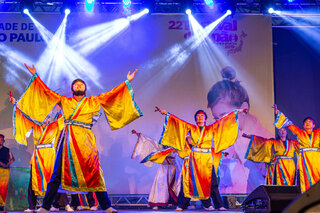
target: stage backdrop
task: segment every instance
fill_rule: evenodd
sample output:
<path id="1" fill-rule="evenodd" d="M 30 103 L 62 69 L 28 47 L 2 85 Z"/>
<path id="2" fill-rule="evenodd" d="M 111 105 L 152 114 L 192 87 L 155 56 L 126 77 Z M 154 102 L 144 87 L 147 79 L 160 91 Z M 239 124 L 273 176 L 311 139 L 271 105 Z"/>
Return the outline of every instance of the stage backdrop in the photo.
<path id="1" fill-rule="evenodd" d="M 93 129 L 100 155 L 100 159 L 109 193 L 127 193 L 136 194 L 149 193 L 157 167 L 148 168 L 129 158 L 138 138 L 130 133 L 133 129 L 159 141 L 165 117 L 154 111 L 154 107 L 158 106 L 193 124 L 194 114 L 199 108 L 207 111 L 210 123 L 214 121 L 211 110 L 207 108 L 207 94 L 212 85 L 223 79 L 219 71 L 226 66 L 232 66 L 236 72 L 236 77 L 249 95 L 249 103 L 243 103 L 242 107 L 250 107 L 249 113 L 240 116 L 240 133 L 234 147 L 228 149 L 229 156 L 223 159 L 220 172 L 220 188 L 222 193 L 249 193 L 257 186 L 264 183 L 264 164 L 247 162 L 244 158 L 249 140 L 241 137 L 242 133 L 253 134 L 268 137 L 273 136 L 273 125 L 274 117 L 272 107 L 274 101 L 272 59 L 272 35 L 271 20 L 270 16 L 254 15 L 238 15 L 228 17 L 211 32 L 205 41 L 201 41 L 202 32 L 196 24 L 189 22 L 186 14 L 153 14 L 128 23 L 127 19 L 123 19 L 123 15 L 99 14 L 88 16 L 84 14 L 69 14 L 65 29 L 62 24 L 63 16 L 59 14 L 35 14 L 34 18 L 39 22 L 37 27 L 30 18 L 16 14 L 0 13 L 0 51 L 1 93 L 0 112 L 1 116 L 0 133 L 6 134 L 6 144 L 12 151 L 16 158 L 15 166 L 28 167 L 33 148 L 32 138 L 27 147 L 15 143 L 12 136 L 12 107 L 7 94 L 10 89 L 16 98 L 21 95 L 31 76 L 22 63 L 35 64 L 39 75 L 51 89 L 63 95 L 71 96 L 70 83 L 76 78 L 83 78 L 88 84 L 87 96 L 96 95 L 109 90 L 124 81 L 129 70 L 140 69 L 132 83 L 135 94 L 135 100 L 143 112 L 144 116 L 125 127 L 119 130 L 111 132 L 105 117 L 101 117 Z M 194 17 L 204 28 L 217 19 L 219 15 L 201 14 Z M 213 113 L 220 113 L 226 108 L 222 107 L 214 109 Z"/>

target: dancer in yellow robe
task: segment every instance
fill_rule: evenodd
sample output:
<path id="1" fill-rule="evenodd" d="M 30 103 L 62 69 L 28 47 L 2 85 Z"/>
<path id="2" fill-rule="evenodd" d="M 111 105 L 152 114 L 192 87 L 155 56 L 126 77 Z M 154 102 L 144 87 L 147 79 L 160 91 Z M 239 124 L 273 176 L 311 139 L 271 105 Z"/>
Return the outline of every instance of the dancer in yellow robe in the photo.
<path id="1" fill-rule="evenodd" d="M 60 132 L 64 126 L 63 119 L 56 119 L 62 114 L 56 116 L 50 123 L 48 118 L 45 123 L 40 126 L 34 123 L 27 119 L 19 109 L 14 106 L 14 137 L 17 142 L 24 145 L 27 145 L 26 135 L 28 131 L 32 128 L 33 132 L 34 144 L 35 148 L 30 162 L 31 165 L 32 189 L 36 195 L 44 196 L 47 186 L 52 174 L 54 165 L 56 143 Z"/>
<path id="2" fill-rule="evenodd" d="M 238 112 L 242 112 L 245 110 L 236 110 L 212 124 L 207 126 L 206 121 L 207 117 L 203 110 L 199 110 L 195 115 L 195 118 L 197 125 L 193 125 L 182 120 L 164 110 L 159 109 L 160 113 L 166 115 L 166 118 L 162 135 L 160 141 L 161 144 L 170 146 L 181 151 L 185 146 L 187 133 L 190 133 L 191 139 L 192 150 L 187 163 L 186 174 L 185 176 L 183 190 L 186 197 L 192 197 L 198 199 L 205 200 L 212 196 L 216 209 L 224 210 L 221 199 L 216 179 L 216 175 L 213 166 L 213 160 L 211 152 L 211 148 L 214 148 L 215 154 L 233 145 L 238 135 L 238 124 L 237 120 Z"/>
<path id="3" fill-rule="evenodd" d="M 293 140 L 287 139 L 287 132 L 285 128 L 280 128 L 278 134 L 281 139 L 268 139 L 253 135 L 250 136 L 244 133 L 243 136 L 251 139 L 250 144 L 249 142 L 248 150 L 246 154 L 246 158 L 253 161 L 258 162 L 263 162 L 268 163 L 272 161 L 275 155 L 274 169 L 272 173 L 273 174 L 272 185 L 295 185 L 296 165 L 293 157 L 298 155 L 299 151 L 299 145 L 297 141 Z"/>
<path id="4" fill-rule="evenodd" d="M 283 113 L 278 110 L 276 105 L 274 105 L 276 115 L 277 115 L 274 125 L 278 128 L 288 127 L 291 132 L 297 136 L 299 144 L 300 151 L 298 159 L 298 167 L 300 175 L 300 185 L 302 193 L 309 189 L 313 184 L 317 183 L 320 179 L 320 164 L 318 163 L 320 158 L 319 146 L 320 142 L 320 128 L 314 130 L 315 124 L 314 120 L 310 117 L 305 118 L 303 122 L 303 130 L 293 124 Z"/>
<path id="5" fill-rule="evenodd" d="M 56 104 L 60 104 L 64 117 L 64 127 L 61 133 L 58 146 L 58 150 L 53 173 L 50 181 L 48 185 L 46 194 L 43 200 L 43 206 L 37 211 L 42 212 L 48 212 L 58 189 L 61 183 L 63 189 L 74 191 L 95 191 L 100 205 L 102 209 L 108 212 L 117 212 L 112 207 L 106 191 L 104 179 L 100 164 L 94 135 L 91 129 L 94 115 L 102 107 L 107 117 L 112 130 L 118 129 L 133 121 L 143 115 L 133 99 L 133 91 L 130 82 L 134 77 L 137 71 L 132 73 L 128 73 L 126 81 L 110 91 L 97 96 L 85 97 L 86 91 L 86 86 L 84 81 L 80 79 L 76 79 L 72 84 L 73 97 L 69 98 L 58 94 L 49 89 L 42 81 L 36 73 L 36 68 L 25 66 L 33 75 L 31 81 L 22 97 L 16 102 L 20 110 L 31 119 L 38 123 L 42 123 L 48 114 Z"/>

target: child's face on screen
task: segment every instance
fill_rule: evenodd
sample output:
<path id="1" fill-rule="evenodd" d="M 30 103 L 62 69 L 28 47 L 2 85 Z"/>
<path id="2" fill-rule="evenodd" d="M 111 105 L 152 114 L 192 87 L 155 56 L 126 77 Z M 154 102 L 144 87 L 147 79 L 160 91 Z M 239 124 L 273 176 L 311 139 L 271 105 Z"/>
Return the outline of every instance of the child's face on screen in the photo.
<path id="1" fill-rule="evenodd" d="M 230 101 L 224 99 L 218 102 L 218 103 L 211 107 L 212 116 L 213 116 L 215 120 L 218 120 L 227 114 L 231 112 L 236 109 L 238 109 L 239 108 L 235 106 L 230 104 Z"/>

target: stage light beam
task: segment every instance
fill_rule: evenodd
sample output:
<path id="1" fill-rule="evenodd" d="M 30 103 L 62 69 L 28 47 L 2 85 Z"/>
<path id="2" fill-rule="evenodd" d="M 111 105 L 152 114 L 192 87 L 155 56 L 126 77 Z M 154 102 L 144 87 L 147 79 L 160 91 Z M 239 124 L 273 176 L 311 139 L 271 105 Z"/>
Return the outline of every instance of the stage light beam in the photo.
<path id="1" fill-rule="evenodd" d="M 29 10 L 27 8 L 23 10 L 24 15 L 25 14 L 29 14 Z"/>
<path id="2" fill-rule="evenodd" d="M 185 11 L 187 15 L 191 15 L 191 11 L 192 10 L 188 9 Z"/>
<path id="3" fill-rule="evenodd" d="M 269 8 L 268 11 L 270 14 L 275 14 L 280 15 L 281 13 L 281 11 L 277 10 L 272 9 L 274 8 Z"/>
<path id="4" fill-rule="evenodd" d="M 69 10 L 71 9 L 65 9 L 65 15 L 69 15 L 71 11 Z"/>
<path id="5" fill-rule="evenodd" d="M 213 6 L 213 0 L 206 0 L 204 1 L 207 6 Z"/>
<path id="6" fill-rule="evenodd" d="M 192 27 L 194 33 L 187 40 L 182 43 L 175 44 L 166 51 L 161 57 L 153 59 L 143 66 L 143 70 L 147 71 L 146 79 L 140 79 L 143 84 L 143 91 L 139 91 L 144 95 L 148 96 L 152 96 L 156 92 L 162 87 L 164 83 L 168 82 L 171 77 L 181 71 L 181 67 L 185 65 L 190 58 L 191 54 L 208 38 L 211 31 L 212 32 L 216 26 L 224 20 L 228 16 L 225 14 L 204 28 L 196 21 L 194 17 L 190 14 L 188 15 L 190 24 Z"/>
<path id="7" fill-rule="evenodd" d="M 95 0 L 86 0 L 85 3 L 85 8 L 86 12 L 91 13 L 93 11 Z"/>
<path id="8" fill-rule="evenodd" d="M 270 14 L 274 13 L 274 9 L 273 8 L 269 8 L 268 11 Z"/>
<path id="9" fill-rule="evenodd" d="M 132 3 L 131 0 L 122 0 L 124 8 L 125 7 L 129 7 L 131 4 Z"/>

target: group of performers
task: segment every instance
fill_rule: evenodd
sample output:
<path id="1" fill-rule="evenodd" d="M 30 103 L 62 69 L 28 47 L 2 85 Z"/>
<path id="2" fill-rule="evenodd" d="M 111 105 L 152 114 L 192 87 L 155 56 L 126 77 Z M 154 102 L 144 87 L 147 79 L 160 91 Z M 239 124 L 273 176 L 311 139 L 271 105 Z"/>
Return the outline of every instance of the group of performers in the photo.
<path id="1" fill-rule="evenodd" d="M 275 125 L 279 130 L 279 139 L 268 139 L 255 135 L 250 135 L 244 132 L 242 117 L 248 114 L 249 102 L 247 93 L 234 78 L 234 71 L 229 67 L 221 72 L 224 79 L 213 86 L 208 94 L 208 105 L 215 119 L 214 123 L 208 125 L 206 111 L 198 110 L 194 116 L 196 124 L 191 124 L 160 108 L 156 108 L 165 118 L 164 127 L 159 144 L 134 130 L 133 133 L 138 135 L 138 141 L 132 157 L 143 156 L 138 159 L 147 166 L 157 163 L 161 164 L 149 195 L 149 203 L 155 210 L 170 203 L 177 205 L 176 211 L 182 211 L 187 208 L 191 199 L 200 199 L 205 210 L 214 210 L 225 211 L 219 190 L 219 182 L 217 176 L 224 151 L 233 146 L 239 137 L 249 138 L 244 158 L 254 162 L 264 162 L 268 167 L 266 178 L 267 184 L 286 185 L 299 185 L 303 193 L 320 179 L 320 167 L 316 162 L 319 157 L 320 129 L 314 129 L 315 121 L 309 117 L 304 120 L 304 129 L 297 128 L 275 105 L 276 120 Z M 29 207 L 26 212 L 35 212 L 37 195 L 44 196 L 42 206 L 36 211 L 44 213 L 49 212 L 54 201 L 65 195 L 57 192 L 74 192 L 81 193 L 94 192 L 101 209 L 107 212 L 117 212 L 112 206 L 106 189 L 92 127 L 100 115 L 99 111 L 102 107 L 112 130 L 118 129 L 141 117 L 142 113 L 134 100 L 133 90 L 130 83 L 135 77 L 137 70 L 127 75 L 127 80 L 110 91 L 96 96 L 86 97 L 87 87 L 83 80 L 77 79 L 72 82 L 71 89 L 73 93 L 73 97 L 62 96 L 51 90 L 45 85 L 37 74 L 34 66 L 30 67 L 25 65 L 32 75 L 31 80 L 22 96 L 17 101 L 11 96 L 10 100 L 14 106 L 13 127 L 15 140 L 19 143 L 27 145 L 26 135 L 32 128 L 34 141 L 34 152 L 30 162 L 31 166 L 28 195 Z M 0 173 L 9 172 L 8 167 L 15 160 L 10 150 L 3 146 L 4 136 L 0 134 Z M 286 126 L 297 136 L 298 141 L 287 139 Z M 0 206 L 4 207 L 6 188 L 1 187 Z M 66 210 L 74 211 L 66 201 L 65 206 Z M 216 95 L 216 90 L 224 90 L 223 94 Z M 293 158 L 297 155 L 297 167 Z M 4 183 L 2 175 L 0 184 Z M 236 94 L 242 97 L 235 99 Z M 295 182 L 297 174 L 299 182 Z M 10 175 L 6 174 L 7 180 Z"/>

